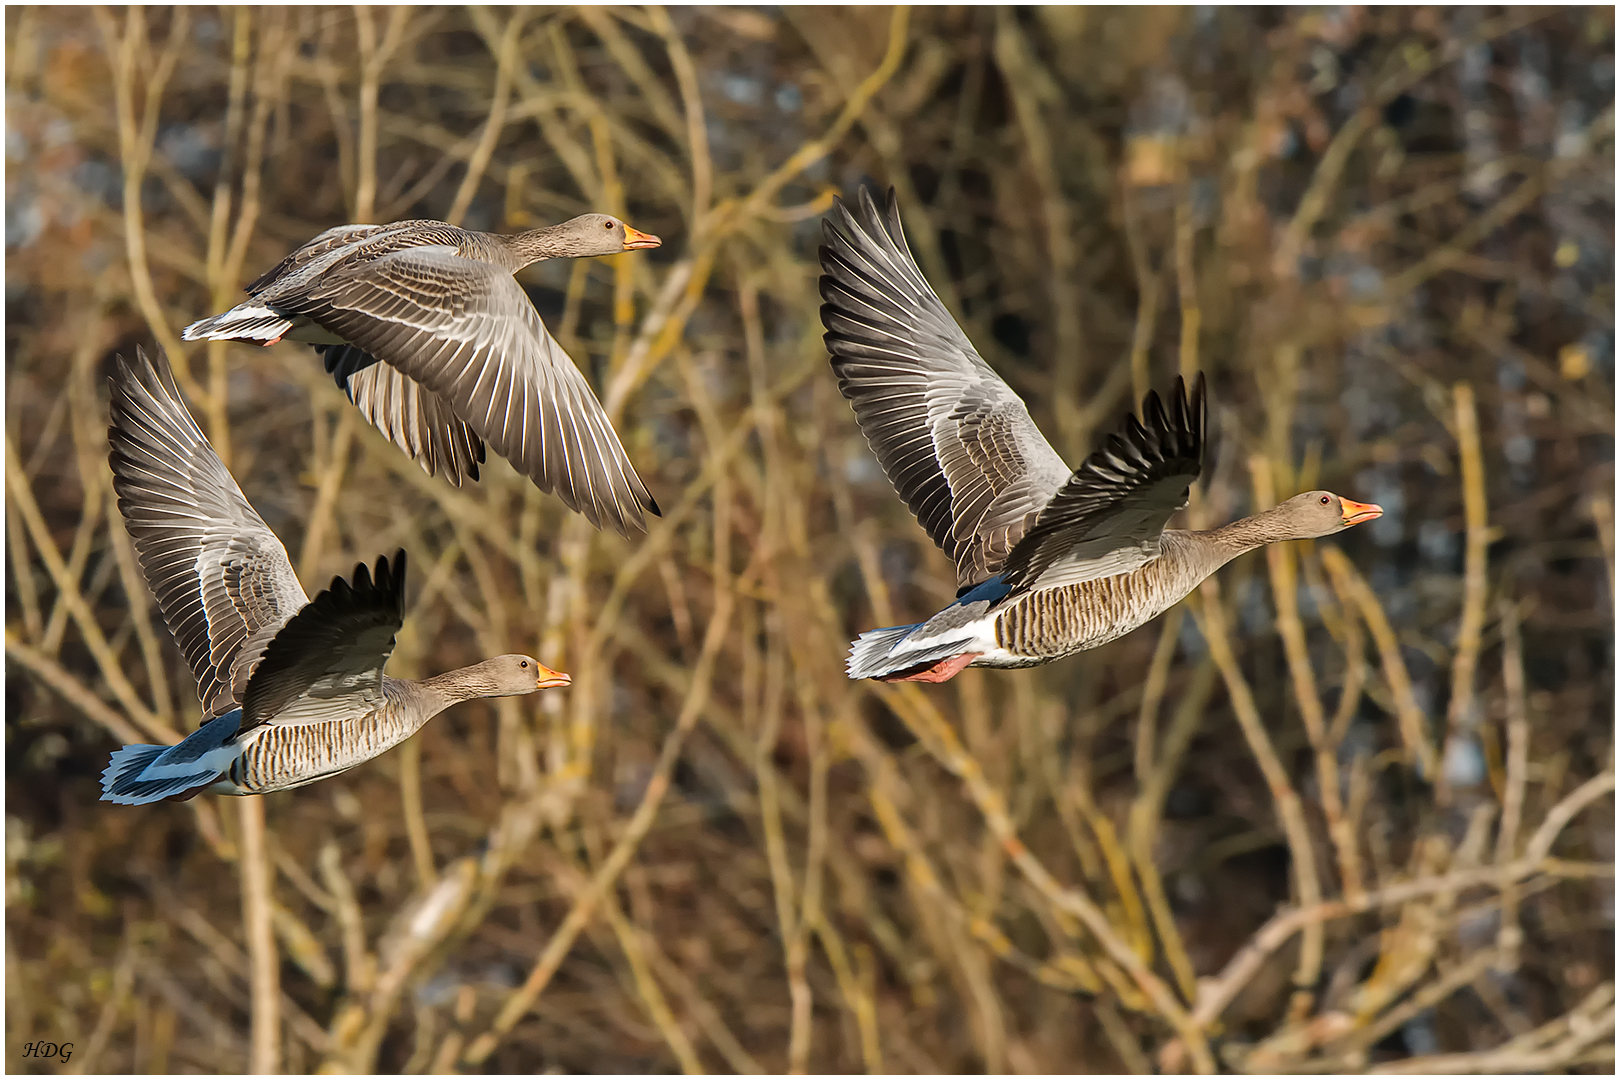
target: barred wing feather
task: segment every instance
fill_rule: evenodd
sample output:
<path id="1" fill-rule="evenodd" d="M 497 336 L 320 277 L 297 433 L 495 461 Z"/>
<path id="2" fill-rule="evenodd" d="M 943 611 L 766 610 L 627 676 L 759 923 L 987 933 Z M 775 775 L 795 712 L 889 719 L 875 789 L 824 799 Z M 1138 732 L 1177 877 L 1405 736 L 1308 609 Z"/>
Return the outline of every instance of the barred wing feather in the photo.
<path id="1" fill-rule="evenodd" d="M 485 458 L 485 445 L 443 398 L 426 389 L 393 366 L 381 362 L 350 345 L 321 345 L 315 347 L 340 386 L 370 424 L 420 465 L 428 475 L 442 475 L 454 486 L 460 487 L 464 478 L 476 481 Z"/>
<path id="2" fill-rule="evenodd" d="M 252 508 L 181 401 L 167 358 L 160 351 L 152 361 L 139 349 L 133 366 L 120 356 L 112 383 L 110 460 L 118 502 L 143 571 L 169 627 L 193 671 L 206 718 L 224 714 L 239 702 L 255 663 L 276 631 L 309 601 L 296 578 L 281 542 Z"/>
<path id="3" fill-rule="evenodd" d="M 470 429 L 545 491 L 553 492 L 599 527 L 606 524 L 622 534 L 645 529 L 644 512 L 658 509 L 634 470 L 605 413 L 581 373 L 547 331 L 530 301 L 505 268 L 459 256 L 448 246 L 426 245 L 395 251 L 359 265 L 337 269 L 286 305 L 394 368 L 446 402 Z"/>
<path id="4" fill-rule="evenodd" d="M 838 201 L 834 219 L 824 221 L 821 290 L 825 342 L 844 395 L 853 405 L 858 423 L 894 487 L 935 542 L 956 562 L 959 587 L 966 589 L 991 576 L 1071 473 L 1040 433 L 1022 400 L 981 358 L 926 281 L 907 247 L 892 190 L 882 215 L 864 188 L 854 211 Z"/>

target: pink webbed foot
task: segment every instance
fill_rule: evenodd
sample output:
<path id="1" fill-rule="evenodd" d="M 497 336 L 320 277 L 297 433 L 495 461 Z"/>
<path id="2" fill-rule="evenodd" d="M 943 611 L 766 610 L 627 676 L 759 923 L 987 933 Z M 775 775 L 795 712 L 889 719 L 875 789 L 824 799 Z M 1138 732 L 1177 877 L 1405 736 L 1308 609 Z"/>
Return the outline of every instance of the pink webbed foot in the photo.
<path id="1" fill-rule="evenodd" d="M 953 678 L 983 653 L 974 652 L 964 654 L 941 661 L 927 668 L 905 675 L 878 676 L 879 681 L 890 682 L 910 682 L 941 683 Z"/>
<path id="2" fill-rule="evenodd" d="M 269 347 L 278 343 L 282 340 L 282 336 L 278 335 L 277 337 L 267 340 L 262 343 L 262 347 Z"/>

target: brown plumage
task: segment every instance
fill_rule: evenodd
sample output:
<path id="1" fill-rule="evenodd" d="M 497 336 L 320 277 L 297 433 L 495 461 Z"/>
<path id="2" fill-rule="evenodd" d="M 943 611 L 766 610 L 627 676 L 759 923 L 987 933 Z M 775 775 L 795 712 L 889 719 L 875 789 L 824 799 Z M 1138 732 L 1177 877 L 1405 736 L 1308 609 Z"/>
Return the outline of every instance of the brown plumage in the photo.
<path id="1" fill-rule="evenodd" d="M 305 596 L 281 544 L 244 496 L 182 403 L 164 355 L 154 365 L 140 351 L 133 367 L 120 358 L 112 386 L 110 460 L 118 503 L 144 575 L 197 680 L 205 723 L 175 746 L 129 745 L 115 752 L 102 778 L 103 800 L 134 805 L 190 797 L 204 790 L 246 795 L 288 789 L 352 768 L 403 741 L 444 708 L 468 698 L 517 695 L 568 684 L 570 678 L 522 655 L 506 655 L 422 681 L 393 679 L 382 672 L 404 618 L 405 552 L 358 567 L 350 579 L 337 578 L 311 601 Z"/>
<path id="2" fill-rule="evenodd" d="M 323 355 L 327 369 L 374 426 L 432 474 L 441 473 L 454 485 L 477 477 L 486 442 L 543 490 L 553 492 L 595 524 L 626 534 L 645 529 L 644 512 L 659 513 L 589 385 L 546 328 L 512 274 L 539 259 L 599 255 L 658 246 L 659 240 L 608 215 L 586 214 L 562 224 L 509 236 L 471 231 L 430 220 L 336 227 L 318 235 L 248 286 L 249 302 L 185 328 L 185 339 L 237 340 L 270 345 L 284 339 L 312 342 Z"/>
<path id="3" fill-rule="evenodd" d="M 821 290 L 825 341 L 842 390 L 891 482 L 929 534 L 956 564 L 960 599 L 922 624 L 869 631 L 853 644 L 847 669 L 851 678 L 939 682 L 970 666 L 1024 667 L 1037 665 L 1114 640 L 1161 614 L 1234 556 L 1269 542 L 1326 535 L 1381 515 L 1381 509 L 1320 491 L 1301 494 L 1265 512 L 1207 533 L 1165 529 L 1202 471 L 1208 408 L 1204 377 L 1197 376 L 1190 391 L 1179 378 L 1167 402 L 1151 391 L 1143 401 L 1140 421 L 1132 415 L 1071 473 L 1036 428 L 1024 404 L 978 355 L 932 291 L 908 250 L 892 191 L 882 213 L 864 188 L 854 210 L 839 202 L 824 226 Z"/>

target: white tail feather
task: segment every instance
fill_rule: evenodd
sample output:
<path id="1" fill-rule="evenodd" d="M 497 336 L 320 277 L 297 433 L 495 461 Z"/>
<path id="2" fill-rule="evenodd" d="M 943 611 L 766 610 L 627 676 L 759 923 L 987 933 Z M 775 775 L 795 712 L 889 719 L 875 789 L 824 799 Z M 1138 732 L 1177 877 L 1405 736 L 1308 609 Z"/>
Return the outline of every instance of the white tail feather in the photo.
<path id="1" fill-rule="evenodd" d="M 127 745 L 114 752 L 102 776 L 102 800 L 125 805 L 143 805 L 194 792 L 219 780 L 230 768 L 242 748 L 233 738 L 240 726 L 241 710 L 234 710 L 208 722 L 179 743 L 169 747 L 144 744 Z"/>
<path id="2" fill-rule="evenodd" d="M 126 805 L 145 805 L 190 792 L 213 783 L 223 774 L 221 769 L 211 767 L 211 763 L 200 760 L 185 770 L 154 765 L 171 747 L 135 744 L 126 746 L 113 753 L 109 765 L 102 775 L 102 801 Z M 149 775 L 155 771 L 165 774 L 160 776 Z"/>
<path id="3" fill-rule="evenodd" d="M 229 340 L 274 341 L 293 329 L 293 322 L 281 314 L 261 304 L 250 302 L 238 306 L 222 314 L 194 322 L 185 328 L 182 334 L 183 340 Z"/>

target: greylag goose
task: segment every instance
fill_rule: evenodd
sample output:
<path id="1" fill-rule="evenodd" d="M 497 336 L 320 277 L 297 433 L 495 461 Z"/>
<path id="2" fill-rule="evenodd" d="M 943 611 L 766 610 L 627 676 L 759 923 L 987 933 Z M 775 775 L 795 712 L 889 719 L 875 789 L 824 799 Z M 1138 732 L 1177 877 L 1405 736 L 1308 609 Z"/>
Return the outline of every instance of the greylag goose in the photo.
<path id="1" fill-rule="evenodd" d="M 299 584 L 282 544 L 252 508 L 180 400 L 166 357 L 161 352 L 154 366 L 140 350 L 133 366 L 119 357 L 112 387 L 110 457 L 118 503 L 148 583 L 197 680 L 205 723 L 175 746 L 127 745 L 116 751 L 102 777 L 102 800 L 125 804 L 187 799 L 205 790 L 241 795 L 292 789 L 350 769 L 399 744 L 449 705 L 472 698 L 520 695 L 571 682 L 568 675 L 550 670 L 526 655 L 505 655 L 418 682 L 382 674 L 404 614 L 405 552 L 357 568 L 349 581 L 339 576 L 311 602 Z"/>
<path id="2" fill-rule="evenodd" d="M 890 481 L 931 537 L 957 565 L 958 600 L 922 623 L 872 630 L 853 643 L 846 670 L 851 678 L 942 683 L 968 666 L 1014 668 L 1040 665 L 1112 641 L 1160 615 L 1233 557 L 1268 543 L 1328 535 L 1382 515 L 1381 509 L 1320 490 L 1299 494 L 1259 514 L 1207 532 L 1165 529 L 1202 470 L 1207 406 L 1202 374 L 1190 392 L 1179 378 L 1167 407 L 1153 391 L 1143 401 L 1141 422 L 1132 416 L 1072 473 L 1036 428 L 1022 400 L 981 358 L 927 283 L 906 245 L 892 190 L 882 216 L 865 188 L 854 213 L 840 200 L 824 224 L 820 286 L 825 343 L 842 390 Z"/>
<path id="3" fill-rule="evenodd" d="M 327 370 L 372 425 L 425 468 L 459 486 L 464 476 L 476 480 L 486 441 L 545 492 L 553 492 L 598 527 L 606 524 L 622 535 L 646 528 L 643 511 L 659 513 L 585 378 L 548 331 L 513 274 L 539 259 L 601 255 L 659 246 L 660 240 L 605 214 L 584 214 L 561 224 L 508 236 L 464 230 L 436 220 L 408 220 L 386 225 L 342 225 L 321 233 L 247 286 L 248 302 L 185 327 L 184 340 L 232 340 L 272 345 L 284 339 L 313 343 L 323 356 Z"/>

